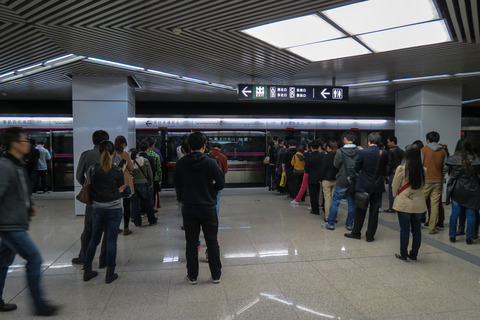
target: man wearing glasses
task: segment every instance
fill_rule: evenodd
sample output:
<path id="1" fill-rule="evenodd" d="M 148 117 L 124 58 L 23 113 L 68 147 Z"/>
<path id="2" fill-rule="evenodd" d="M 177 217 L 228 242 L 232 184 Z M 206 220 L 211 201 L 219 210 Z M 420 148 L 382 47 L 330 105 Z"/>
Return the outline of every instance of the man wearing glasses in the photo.
<path id="1" fill-rule="evenodd" d="M 20 128 L 8 128 L 2 134 L 2 142 L 6 151 L 5 156 L 0 159 L 0 287 L 0 312 L 7 312 L 17 309 L 16 304 L 5 303 L 3 299 L 3 291 L 8 268 L 13 263 L 16 253 L 27 261 L 26 268 L 28 286 L 34 303 L 36 315 L 45 316 L 51 316 L 57 314 L 58 308 L 46 302 L 40 283 L 42 256 L 27 232 L 29 225 L 30 218 L 36 215 L 36 210 L 30 198 L 30 189 L 28 176 L 23 158 L 30 150 L 31 146 L 24 130 Z"/>

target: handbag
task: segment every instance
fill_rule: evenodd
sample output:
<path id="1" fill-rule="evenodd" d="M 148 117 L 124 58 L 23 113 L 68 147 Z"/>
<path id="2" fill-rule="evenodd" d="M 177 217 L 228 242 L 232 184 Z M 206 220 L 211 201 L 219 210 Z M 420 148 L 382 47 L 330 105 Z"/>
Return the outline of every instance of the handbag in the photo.
<path id="1" fill-rule="evenodd" d="M 263 161 L 263 164 L 268 165 L 270 162 L 270 157 L 268 156 L 266 156 Z"/>
<path id="2" fill-rule="evenodd" d="M 370 194 L 366 192 L 356 192 L 354 198 L 354 203 L 355 207 L 360 208 L 358 209 L 366 210 L 368 206 L 370 197 Z"/>
<path id="3" fill-rule="evenodd" d="M 87 169 L 86 175 L 86 179 L 79 193 L 77 194 L 76 199 L 81 202 L 85 204 L 90 205 L 92 204 L 91 193 L 91 188 L 92 188 L 91 184 L 91 180 L 90 176 L 93 165 Z"/>
<path id="4" fill-rule="evenodd" d="M 287 177 L 286 172 L 282 172 L 281 179 L 279 185 L 281 187 L 285 187 L 287 182 Z"/>
<path id="5" fill-rule="evenodd" d="M 382 154 L 382 150 L 379 150 L 379 154 L 377 160 L 375 169 L 373 177 L 368 189 L 369 189 L 369 192 L 355 192 L 354 199 L 354 203 L 355 207 L 360 208 L 358 209 L 366 210 L 368 206 L 372 187 L 376 179 L 380 160 Z"/>

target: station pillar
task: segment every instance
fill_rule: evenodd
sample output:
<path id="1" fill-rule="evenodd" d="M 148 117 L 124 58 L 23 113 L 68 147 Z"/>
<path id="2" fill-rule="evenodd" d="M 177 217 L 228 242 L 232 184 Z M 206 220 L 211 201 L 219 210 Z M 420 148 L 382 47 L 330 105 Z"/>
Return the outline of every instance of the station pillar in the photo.
<path id="1" fill-rule="evenodd" d="M 115 136 L 122 135 L 127 138 L 128 147 L 135 147 L 135 100 L 134 87 L 131 80 L 126 76 L 99 76 L 73 75 L 72 93 L 73 107 L 72 105 L 73 124 L 74 178 L 76 174 L 79 159 L 82 152 L 93 148 L 92 136 L 93 132 L 100 129 L 108 132 L 111 141 L 114 142 Z M 85 205 L 75 199 L 75 215 L 83 215 L 85 210 Z M 77 195 L 81 189 L 81 185 L 74 179 L 74 194 Z"/>
<path id="2" fill-rule="evenodd" d="M 450 153 L 453 154 L 457 142 L 461 135 L 462 87 L 448 85 L 422 84 L 405 89 L 398 90 L 396 94 L 395 117 L 395 134 L 398 140 L 398 146 L 403 149 L 416 140 L 420 140 L 426 145 L 426 134 L 431 131 L 437 131 L 440 135 L 440 143 L 447 145 Z"/>

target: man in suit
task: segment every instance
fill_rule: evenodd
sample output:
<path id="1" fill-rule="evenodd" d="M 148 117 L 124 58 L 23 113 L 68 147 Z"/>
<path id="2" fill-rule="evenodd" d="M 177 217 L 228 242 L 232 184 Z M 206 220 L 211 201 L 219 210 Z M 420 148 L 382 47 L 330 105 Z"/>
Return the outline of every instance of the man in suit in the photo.
<path id="1" fill-rule="evenodd" d="M 355 171 L 360 173 L 355 187 L 356 192 L 366 192 L 370 194 L 369 205 L 369 216 L 368 225 L 366 233 L 366 241 L 371 243 L 374 239 L 378 224 L 378 216 L 383 192 L 385 192 L 384 176 L 388 175 L 388 166 L 390 159 L 388 152 L 381 150 L 377 145 L 381 140 L 381 136 L 379 132 L 373 132 L 368 135 L 368 148 L 362 150 L 358 153 L 355 165 Z M 348 238 L 361 239 L 361 232 L 364 222 L 366 214 L 366 209 L 362 209 L 357 207 L 355 217 L 353 231 L 344 235 Z M 378 160 L 378 169 L 377 167 Z"/>
<path id="2" fill-rule="evenodd" d="M 311 213 L 319 216 L 319 207 L 320 185 L 320 174 L 323 161 L 325 154 L 318 151 L 321 145 L 321 141 L 317 139 L 310 144 L 310 148 L 312 152 L 305 160 L 305 173 L 308 174 L 308 185 L 310 197 L 311 205 Z"/>

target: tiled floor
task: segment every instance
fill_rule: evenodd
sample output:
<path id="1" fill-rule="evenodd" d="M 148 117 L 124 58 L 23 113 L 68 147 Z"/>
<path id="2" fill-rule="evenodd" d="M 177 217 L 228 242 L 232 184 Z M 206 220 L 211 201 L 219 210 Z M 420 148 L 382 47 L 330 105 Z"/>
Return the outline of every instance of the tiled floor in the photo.
<path id="1" fill-rule="evenodd" d="M 308 213 L 306 204 L 292 205 L 283 197 L 259 188 L 251 189 L 227 189 L 222 194 L 219 237 L 224 274 L 219 285 L 212 284 L 204 254 L 204 241 L 202 245 L 199 283 L 192 287 L 185 279 L 186 272 L 184 251 L 185 243 L 181 220 L 173 191 L 162 191 L 162 207 L 158 215 L 160 225 L 134 230 L 130 236 L 119 235 L 117 263 L 118 280 L 108 285 L 104 283 L 104 269 L 98 277 L 83 283 L 81 267 L 71 265 L 70 261 L 79 251 L 79 239 L 83 226 L 83 217 L 75 217 L 73 211 L 73 192 L 55 193 L 36 196 L 38 216 L 33 219 L 30 233 L 41 250 L 44 260 L 43 284 L 52 302 L 63 305 L 58 319 L 204 319 L 208 320 L 253 319 L 480 319 L 480 244 L 467 246 L 460 236 L 455 244 L 449 243 L 447 229 L 433 236 L 424 233 L 418 262 L 402 262 L 393 256 L 399 249 L 399 236 L 396 215 L 381 212 L 376 241 L 371 243 L 345 238 L 344 220 L 346 204 L 342 202 L 338 218 L 339 222 L 334 231 L 320 229 L 324 219 Z M 25 284 L 23 262 L 18 256 L 7 278 L 4 299 L 18 304 L 19 310 L 1 315 L 1 320 L 30 318 L 31 313 L 29 296 Z"/>

